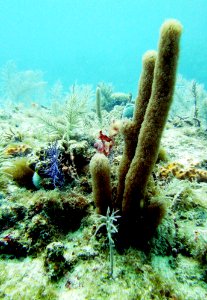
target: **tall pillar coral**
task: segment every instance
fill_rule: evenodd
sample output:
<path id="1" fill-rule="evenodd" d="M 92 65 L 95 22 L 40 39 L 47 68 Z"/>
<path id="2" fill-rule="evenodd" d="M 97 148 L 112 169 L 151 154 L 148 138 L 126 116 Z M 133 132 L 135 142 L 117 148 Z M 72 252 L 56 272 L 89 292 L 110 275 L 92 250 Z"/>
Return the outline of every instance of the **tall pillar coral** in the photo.
<path id="1" fill-rule="evenodd" d="M 126 123 L 123 127 L 123 132 L 125 144 L 124 152 L 119 171 L 117 194 L 117 198 L 115 202 L 115 208 L 119 208 L 122 216 L 120 220 L 119 235 L 118 239 L 121 245 L 127 246 L 131 244 L 141 246 L 146 245 L 164 214 L 164 208 L 158 203 L 150 203 L 146 196 L 147 189 L 150 177 L 157 159 L 161 138 L 165 125 L 173 96 L 179 51 L 179 43 L 182 30 L 181 24 L 175 20 L 168 20 L 162 25 L 160 35 L 159 46 L 157 55 L 153 52 L 147 52 L 143 58 L 143 70 L 139 85 L 139 94 L 136 100 L 134 116 L 132 121 Z M 94 198 L 98 212 L 105 215 L 108 206 L 110 207 L 112 202 L 109 164 L 104 160 L 103 155 L 97 154 L 92 159 L 90 166 L 92 178 L 93 192 Z"/>
<path id="2" fill-rule="evenodd" d="M 97 213 L 102 215 L 106 215 L 107 209 L 107 208 L 112 206 L 112 202 L 111 197 L 112 197 L 111 192 L 110 170 L 109 160 L 108 159 L 104 154 L 96 153 L 93 157 L 90 162 L 90 171 L 92 179 L 92 184 L 93 196 L 97 211 Z"/>
<path id="3" fill-rule="evenodd" d="M 156 59 L 156 51 L 147 51 L 143 56 L 142 62 L 143 68 L 139 83 L 138 95 L 136 99 L 133 120 L 131 121 L 127 121 L 124 125 L 123 123 L 122 132 L 124 139 L 125 144 L 124 145 L 124 149 L 122 158 L 119 167 L 118 182 L 116 202 L 116 208 L 121 210 L 125 184 L 125 178 L 130 166 L 132 160 L 134 156 L 137 145 L 139 132 L 141 127 L 142 121 L 143 123 L 145 113 L 151 94 L 152 85 L 154 72 L 154 68 Z"/>
<path id="4" fill-rule="evenodd" d="M 126 176 L 124 193 L 122 205 L 122 211 L 124 219 L 129 219 L 140 213 L 140 211 L 145 205 L 144 199 L 149 178 L 156 162 L 163 130 L 165 125 L 172 100 L 175 85 L 177 64 L 179 52 L 179 43 L 182 30 L 181 24 L 175 19 L 165 21 L 161 28 L 158 54 L 155 65 L 154 76 L 152 87 L 152 92 L 141 128 L 135 155 L 132 161 L 128 172 Z"/>

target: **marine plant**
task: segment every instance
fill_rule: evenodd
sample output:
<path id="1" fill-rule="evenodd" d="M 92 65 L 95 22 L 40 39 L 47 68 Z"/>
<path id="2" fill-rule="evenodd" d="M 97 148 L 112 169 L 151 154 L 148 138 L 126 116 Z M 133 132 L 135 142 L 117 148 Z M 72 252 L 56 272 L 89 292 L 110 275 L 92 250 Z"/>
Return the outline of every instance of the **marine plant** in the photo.
<path id="1" fill-rule="evenodd" d="M 107 111 L 111 110 L 111 105 L 110 103 L 111 95 L 113 92 L 114 88 L 112 84 L 103 82 L 99 82 L 98 86 L 100 90 L 101 98 L 102 96 L 101 103 L 102 109 L 106 109 Z"/>
<path id="2" fill-rule="evenodd" d="M 5 158 L 5 154 L 3 150 L 3 149 L 0 148 L 0 166 L 1 168 Z"/>
<path id="3" fill-rule="evenodd" d="M 14 102 L 35 101 L 43 99 L 46 83 L 43 79 L 43 75 L 41 71 L 25 70 L 27 71 L 18 71 L 17 67 L 14 61 L 8 61 L 1 71 L 1 84 L 0 89 L 4 98 L 8 99 Z"/>
<path id="4" fill-rule="evenodd" d="M 57 80 L 53 86 L 50 91 L 50 95 L 51 103 L 61 103 L 62 100 L 64 96 L 64 91 L 62 82 L 59 79 L 58 82 Z"/>
<path id="5" fill-rule="evenodd" d="M 45 299 L 56 300 L 58 296 L 57 291 L 52 284 L 48 282 L 46 275 L 43 275 L 41 263 L 39 260 L 30 260 L 26 263 L 18 263 L 16 262 L 13 266 L 7 263 L 6 264 L 4 260 L 0 260 L 0 275 L 1 273 L 0 281 L 1 287 L 0 294 L 0 298 L 5 299 L 13 298 L 14 299 L 31 299 L 40 300 Z M 21 279 L 26 278 L 26 281 Z"/>
<path id="6" fill-rule="evenodd" d="M 24 138 L 24 134 L 21 132 L 15 129 L 10 127 L 7 131 L 4 132 L 2 137 L 2 141 L 9 142 L 7 141 L 22 142 Z"/>
<path id="7" fill-rule="evenodd" d="M 193 80 L 192 85 L 192 94 L 194 102 L 194 117 L 195 125 L 199 127 L 200 127 L 200 120 L 198 118 L 198 110 L 199 112 L 198 105 L 198 99 L 197 84 L 195 80 Z"/>
<path id="8" fill-rule="evenodd" d="M 205 100 L 207 96 L 207 93 L 203 85 L 199 83 L 195 80 L 188 80 L 178 73 L 176 84 L 173 104 L 170 113 L 171 119 L 173 120 L 177 118 L 179 119 L 184 123 L 193 126 L 200 127 L 204 121 L 206 123 L 207 118 L 206 115 L 206 111 L 205 107 L 206 105 Z"/>
<path id="9" fill-rule="evenodd" d="M 80 132 L 84 130 L 84 121 L 90 100 L 92 96 L 92 91 L 90 86 L 85 85 L 79 86 L 75 84 L 70 88 L 70 91 L 63 96 L 62 103 L 53 103 L 51 112 L 49 113 L 44 111 L 38 117 L 46 126 L 46 130 L 56 139 L 61 139 L 69 141 L 72 136 L 80 134 Z"/>
<path id="10" fill-rule="evenodd" d="M 117 233 L 118 231 L 118 226 L 113 223 L 118 221 L 116 220 L 122 216 L 117 215 L 118 211 L 111 210 L 113 211 L 110 214 L 110 209 L 108 206 L 107 210 L 106 215 L 98 215 L 98 218 L 101 223 L 96 230 L 95 235 L 96 235 L 99 230 L 104 226 L 106 227 L 106 230 L 109 243 L 110 261 L 110 271 L 109 273 L 110 277 L 113 277 L 113 268 L 114 264 L 113 253 L 114 246 L 115 246 L 113 238 L 112 239 L 113 234 Z"/>

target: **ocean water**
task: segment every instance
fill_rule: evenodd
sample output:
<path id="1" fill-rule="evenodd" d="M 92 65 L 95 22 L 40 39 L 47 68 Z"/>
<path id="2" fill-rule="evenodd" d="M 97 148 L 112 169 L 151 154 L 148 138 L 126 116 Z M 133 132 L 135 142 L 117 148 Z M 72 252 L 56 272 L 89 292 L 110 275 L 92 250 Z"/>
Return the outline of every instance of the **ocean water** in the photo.
<path id="1" fill-rule="evenodd" d="M 0 69 L 8 62 L 12 60 L 20 71 L 29 70 L 41 70 L 44 75 L 44 79 L 50 87 L 59 79 L 66 89 L 75 82 L 79 84 L 90 84 L 94 87 L 100 82 L 112 83 L 117 91 L 130 92 L 135 96 L 137 91 L 137 83 L 141 69 L 141 59 L 144 52 L 150 49 L 157 49 L 157 45 L 160 27 L 164 20 L 171 18 L 177 18 L 182 24 L 184 29 L 181 44 L 181 49 L 178 72 L 182 74 L 188 80 L 194 79 L 207 87 L 207 61 L 206 57 L 207 49 L 207 17 L 207 0 L 202 0 L 93 0 L 0 0 Z"/>

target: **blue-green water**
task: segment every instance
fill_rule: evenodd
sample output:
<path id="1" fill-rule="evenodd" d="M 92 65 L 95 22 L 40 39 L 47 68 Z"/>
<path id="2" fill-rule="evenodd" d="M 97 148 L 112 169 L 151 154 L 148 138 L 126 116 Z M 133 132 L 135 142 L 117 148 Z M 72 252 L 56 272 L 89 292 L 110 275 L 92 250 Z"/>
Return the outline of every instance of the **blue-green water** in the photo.
<path id="1" fill-rule="evenodd" d="M 113 83 L 116 89 L 122 91 L 136 93 L 137 83 L 141 68 L 141 58 L 144 52 L 149 49 L 156 49 L 159 33 L 159 29 L 164 20 L 170 18 L 177 18 L 183 25 L 184 29 L 182 37 L 179 67 L 179 73 L 189 80 L 195 79 L 207 87 L 207 29 L 207 0 L 94 0 L 0 0 L 0 68 L 4 66 L 7 61 L 14 60 L 20 70 L 43 70 L 45 79 L 51 86 L 57 80 L 61 80 L 66 88 L 75 82 L 79 84 L 89 83 L 94 86 L 101 81 Z"/>

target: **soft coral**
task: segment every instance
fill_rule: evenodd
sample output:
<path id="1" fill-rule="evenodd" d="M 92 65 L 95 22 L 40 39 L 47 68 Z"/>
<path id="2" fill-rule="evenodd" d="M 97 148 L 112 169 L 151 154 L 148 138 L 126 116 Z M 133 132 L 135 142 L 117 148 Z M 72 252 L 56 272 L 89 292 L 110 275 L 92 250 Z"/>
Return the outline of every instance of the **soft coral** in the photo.
<path id="1" fill-rule="evenodd" d="M 94 145 L 94 146 L 97 150 L 98 152 L 102 153 L 107 156 L 109 156 L 111 150 L 114 144 L 114 142 L 112 138 L 102 133 L 102 131 L 99 132 L 99 138 L 98 136 L 99 141 L 97 141 Z"/>
<path id="2" fill-rule="evenodd" d="M 52 179 L 52 181 L 54 188 L 63 186 L 64 182 L 64 176 L 62 172 L 62 170 L 60 170 L 60 166 L 59 155 L 60 154 L 59 150 L 57 146 L 57 142 L 54 142 L 54 143 L 50 145 L 46 151 L 46 158 L 48 161 L 48 168 L 44 171 L 46 175 Z"/>

